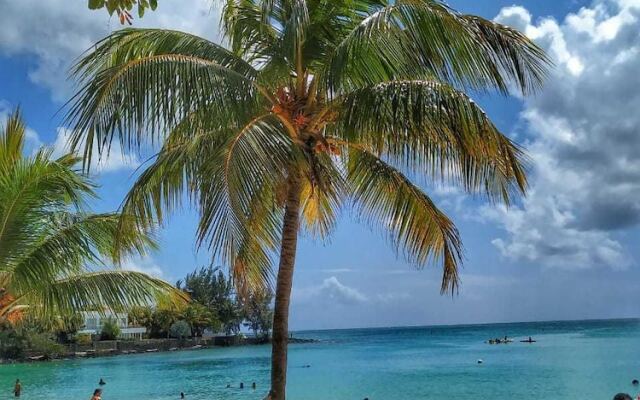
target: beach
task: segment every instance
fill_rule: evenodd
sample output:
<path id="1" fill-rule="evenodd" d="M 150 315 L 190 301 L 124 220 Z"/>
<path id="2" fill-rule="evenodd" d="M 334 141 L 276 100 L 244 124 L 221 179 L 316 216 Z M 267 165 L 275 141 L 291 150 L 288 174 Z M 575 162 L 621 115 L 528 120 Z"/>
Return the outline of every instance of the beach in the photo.
<path id="1" fill-rule="evenodd" d="M 640 320 L 611 320 L 401 328 L 357 329 L 295 332 L 297 337 L 320 339 L 318 343 L 298 344 L 290 346 L 288 389 L 289 398 L 296 400 L 403 399 L 499 399 L 558 400 L 611 399 L 616 392 L 625 391 L 637 396 L 640 389 L 631 386 L 631 379 L 640 377 Z M 177 399 L 182 390 L 189 399 L 261 399 L 268 389 L 270 347 L 265 345 L 206 349 L 202 351 L 128 355 L 109 358 L 8 365 L 0 365 L 0 398 L 8 398 L 13 381 L 19 377 L 23 383 L 23 400 L 42 400 L 54 398 L 87 399 L 101 377 L 106 380 L 103 399 Z M 514 343 L 495 345 L 485 343 L 487 339 L 506 336 L 516 339 Z M 538 342 L 531 344 L 517 342 L 531 335 Z M 257 390 L 250 389 L 252 382 L 256 382 Z M 240 382 L 244 382 L 244 389 L 239 389 Z"/>

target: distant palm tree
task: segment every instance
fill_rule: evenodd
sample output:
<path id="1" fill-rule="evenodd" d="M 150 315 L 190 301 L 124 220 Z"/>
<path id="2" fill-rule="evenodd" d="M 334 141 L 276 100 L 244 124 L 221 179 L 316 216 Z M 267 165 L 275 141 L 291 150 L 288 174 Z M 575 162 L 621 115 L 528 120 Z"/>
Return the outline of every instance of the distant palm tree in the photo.
<path id="1" fill-rule="evenodd" d="M 29 313 L 36 317 L 65 318 L 83 310 L 119 309 L 135 304 L 143 304 L 155 301 L 158 296 L 181 296 L 177 290 L 161 280 L 136 272 L 98 268 L 90 270 L 91 266 L 100 267 L 104 261 L 118 262 L 123 255 L 143 253 L 147 247 L 155 245 L 150 237 L 137 228 L 133 221 L 118 214 L 90 214 L 85 209 L 84 202 L 89 197 L 95 196 L 92 183 L 74 168 L 80 159 L 69 153 L 55 159 L 50 148 L 41 148 L 32 156 L 24 156 L 25 128 L 17 111 L 7 119 L 6 125 L 0 128 L 0 321 L 6 320 L 14 322 L 21 313 Z"/>
<path id="2" fill-rule="evenodd" d="M 239 292 L 269 283 L 273 275 L 273 262 L 279 256 L 275 289 L 272 362 L 272 398 L 285 399 L 288 314 L 298 235 L 302 229 L 324 239 L 334 228 L 341 206 L 372 226 L 387 231 L 394 248 L 420 267 L 432 261 L 443 266 L 442 292 L 456 292 L 462 245 L 456 227 L 408 177 L 423 177 L 508 202 L 513 194 L 524 192 L 526 184 L 520 148 L 499 132 L 480 108 L 462 90 L 507 92 L 511 87 L 529 93 L 541 84 L 549 64 L 543 52 L 516 30 L 474 16 L 462 15 L 435 0 L 226 0 L 223 10 L 222 29 L 231 50 L 187 33 L 153 29 L 129 29 L 118 31 L 96 44 L 73 68 L 81 86 L 69 106 L 68 122 L 75 127 L 73 146 L 85 142 L 85 163 L 93 157 L 92 149 L 107 153 L 114 138 L 129 150 L 160 141 L 163 147 L 132 188 L 124 203 L 124 213 L 134 215 L 142 227 L 149 227 L 183 204 L 185 192 L 200 212 L 197 240 L 229 264 Z"/>

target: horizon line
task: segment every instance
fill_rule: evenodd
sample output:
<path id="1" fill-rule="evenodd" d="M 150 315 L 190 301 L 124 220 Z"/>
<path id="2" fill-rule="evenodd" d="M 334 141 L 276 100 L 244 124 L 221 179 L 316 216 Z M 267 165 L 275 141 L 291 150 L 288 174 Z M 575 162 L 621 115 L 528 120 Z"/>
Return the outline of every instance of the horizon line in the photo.
<path id="1" fill-rule="evenodd" d="M 434 328 L 474 327 L 493 325 L 509 325 L 513 324 L 544 323 L 578 322 L 596 322 L 619 321 L 640 321 L 640 317 L 612 317 L 608 318 L 597 318 L 575 319 L 549 320 L 535 320 L 523 321 L 501 322 L 464 323 L 444 324 L 416 325 L 375 326 L 363 327 L 337 328 L 300 329 L 290 331 L 294 333 L 315 332 L 326 331 L 370 330 L 383 329 L 396 329 L 403 328 L 407 329 Z"/>

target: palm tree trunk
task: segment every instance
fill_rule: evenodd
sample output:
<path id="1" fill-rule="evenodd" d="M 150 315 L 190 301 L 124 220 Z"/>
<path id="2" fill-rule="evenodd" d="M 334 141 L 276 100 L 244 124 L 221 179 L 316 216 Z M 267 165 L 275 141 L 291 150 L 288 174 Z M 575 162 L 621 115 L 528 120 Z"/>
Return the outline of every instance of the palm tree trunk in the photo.
<path id="1" fill-rule="evenodd" d="M 273 322 L 272 357 L 271 386 L 271 400 L 285 400 L 286 392 L 287 357 L 288 335 L 288 319 L 290 299 L 296 252 L 299 223 L 300 195 L 301 191 L 299 176 L 293 176 L 289 178 L 283 225 L 280 259 L 276 285 L 274 314 Z"/>

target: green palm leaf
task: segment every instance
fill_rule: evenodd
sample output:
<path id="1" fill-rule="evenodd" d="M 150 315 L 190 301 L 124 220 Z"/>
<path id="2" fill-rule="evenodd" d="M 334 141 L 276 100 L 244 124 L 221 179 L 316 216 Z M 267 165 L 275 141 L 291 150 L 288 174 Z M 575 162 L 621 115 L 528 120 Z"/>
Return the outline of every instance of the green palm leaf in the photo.
<path id="1" fill-rule="evenodd" d="M 93 183 L 76 169 L 79 159 L 70 153 L 52 160 L 51 149 L 43 148 L 30 157 L 23 155 L 24 127 L 17 112 L 8 119 L 5 127 L 0 132 L 0 297 L 12 299 L 0 311 L 0 321 L 19 309 L 43 317 L 50 317 L 89 309 L 124 308 L 137 304 L 147 304 L 163 297 L 173 301 L 184 300 L 183 295 L 163 281 L 138 273 L 105 269 L 108 262 L 117 264 L 125 257 L 142 254 L 156 245 L 151 235 L 140 230 L 130 217 L 120 214 L 89 214 L 84 203 L 87 197 L 94 196 Z"/>
<path id="2" fill-rule="evenodd" d="M 441 291 L 455 293 L 458 286 L 458 266 L 461 260 L 462 247 L 459 234 L 453 223 L 437 208 L 431 199 L 401 173 L 370 152 L 351 146 L 348 151 L 347 177 L 354 201 L 361 217 L 373 226 L 380 226 L 387 232 L 396 251 L 405 255 L 408 260 L 421 267 L 428 263 L 441 264 L 443 268 Z"/>
<path id="3" fill-rule="evenodd" d="M 512 194 L 526 190 L 526 179 L 523 166 L 524 158 L 521 149 L 497 130 L 480 107 L 464 94 L 445 84 L 434 81 L 395 81 L 357 90 L 344 97 L 336 106 L 341 111 L 334 128 L 334 134 L 354 143 L 363 143 L 402 167 L 451 184 L 458 184 L 472 193 L 485 193 L 491 200 L 502 200 L 508 203 Z"/>

